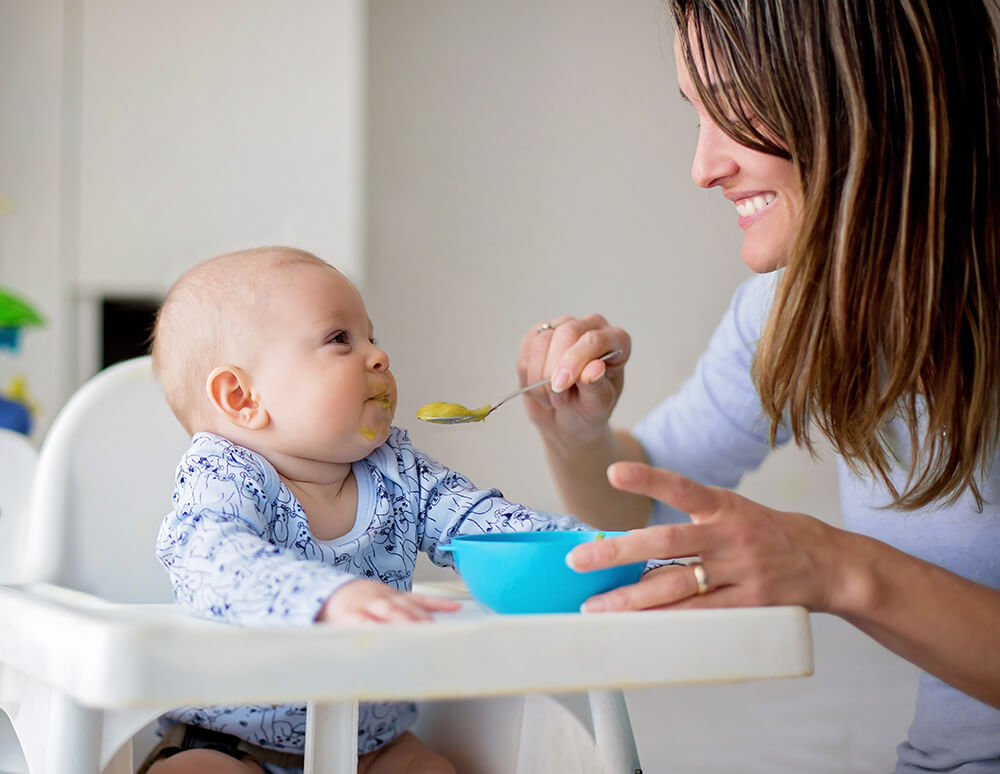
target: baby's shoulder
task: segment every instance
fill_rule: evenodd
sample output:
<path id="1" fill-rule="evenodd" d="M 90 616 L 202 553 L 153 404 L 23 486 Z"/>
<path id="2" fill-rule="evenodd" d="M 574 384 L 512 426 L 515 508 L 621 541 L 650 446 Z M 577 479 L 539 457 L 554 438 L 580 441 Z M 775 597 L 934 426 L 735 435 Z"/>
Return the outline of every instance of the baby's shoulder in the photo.
<path id="1" fill-rule="evenodd" d="M 192 438 L 192 442 L 182 458 L 178 471 L 178 486 L 183 483 L 181 479 L 184 473 L 201 478 L 206 477 L 222 481 L 230 481 L 238 484 L 241 488 L 249 486 L 265 490 L 278 482 L 277 473 L 270 464 L 260 455 L 223 437 L 208 432 L 198 432 Z"/>

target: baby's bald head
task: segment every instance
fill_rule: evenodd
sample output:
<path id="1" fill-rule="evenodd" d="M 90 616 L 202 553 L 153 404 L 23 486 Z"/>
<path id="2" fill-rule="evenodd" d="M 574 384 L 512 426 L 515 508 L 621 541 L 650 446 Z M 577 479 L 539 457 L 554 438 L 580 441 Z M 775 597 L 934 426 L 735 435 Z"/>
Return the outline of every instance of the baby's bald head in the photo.
<path id="1" fill-rule="evenodd" d="M 221 255 L 197 265 L 182 275 L 172 287 L 158 312 L 154 329 L 151 350 L 154 372 L 175 415 L 190 434 L 207 427 L 209 405 L 205 391 L 206 379 L 215 367 L 227 363 L 249 368 L 255 358 L 266 327 L 268 292 L 281 268 L 295 263 L 328 264 L 310 253 L 287 247 L 262 247 Z"/>

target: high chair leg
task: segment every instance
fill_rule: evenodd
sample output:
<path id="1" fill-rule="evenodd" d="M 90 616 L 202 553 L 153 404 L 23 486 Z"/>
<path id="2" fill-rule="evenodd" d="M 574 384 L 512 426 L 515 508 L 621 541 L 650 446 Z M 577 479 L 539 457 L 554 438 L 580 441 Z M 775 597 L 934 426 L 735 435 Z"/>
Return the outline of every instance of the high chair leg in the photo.
<path id="1" fill-rule="evenodd" d="M 53 692 L 50 699 L 49 738 L 53 743 L 48 745 L 40 774 L 97 774 L 100 770 L 100 759 L 102 735 L 101 712 L 85 708 L 66 695 L 58 692 Z"/>
<path id="2" fill-rule="evenodd" d="M 311 702 L 307 703 L 304 774 L 357 774 L 358 716 L 358 701 L 345 701 L 332 703 L 319 703 Z"/>
<path id="3" fill-rule="evenodd" d="M 605 774 L 643 774 L 623 693 L 619 690 L 592 690 L 588 692 L 595 738 L 598 754 L 604 767 Z"/>

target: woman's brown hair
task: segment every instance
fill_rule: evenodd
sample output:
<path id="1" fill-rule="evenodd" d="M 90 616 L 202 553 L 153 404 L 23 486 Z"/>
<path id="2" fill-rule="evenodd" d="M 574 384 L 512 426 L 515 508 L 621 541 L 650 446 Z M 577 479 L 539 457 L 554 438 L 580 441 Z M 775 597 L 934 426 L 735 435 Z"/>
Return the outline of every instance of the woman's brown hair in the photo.
<path id="1" fill-rule="evenodd" d="M 743 145 L 793 161 L 805 196 L 802 216 L 755 359 L 754 374 L 774 440 L 778 422 L 788 421 L 797 442 L 811 449 L 809 430 L 814 422 L 855 472 L 869 471 L 885 482 L 897 507 L 915 509 L 971 493 L 981 509 L 983 501 L 978 482 L 992 462 L 1000 429 L 1000 285 L 998 259 L 1000 188 L 1000 104 L 993 6 L 981 0 L 671 0 L 686 63 L 703 104 L 722 129 Z M 902 488 L 892 482 L 893 450 L 885 430 L 896 416 L 908 426 L 910 471 Z"/>

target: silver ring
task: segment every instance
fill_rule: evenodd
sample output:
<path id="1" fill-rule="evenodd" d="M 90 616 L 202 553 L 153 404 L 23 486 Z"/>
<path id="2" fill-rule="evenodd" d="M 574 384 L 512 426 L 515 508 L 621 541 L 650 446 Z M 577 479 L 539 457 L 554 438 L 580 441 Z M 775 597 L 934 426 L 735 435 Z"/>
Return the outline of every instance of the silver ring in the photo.
<path id="1" fill-rule="evenodd" d="M 540 334 L 548 330 L 553 330 L 556 326 L 548 322 L 546 322 L 537 328 L 536 333 Z"/>
<path id="2" fill-rule="evenodd" d="M 693 571 L 697 586 L 697 595 L 703 595 L 708 592 L 710 588 L 708 576 L 707 572 L 701 562 L 692 562 L 689 566 Z"/>

